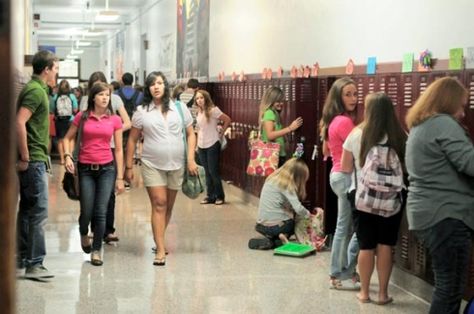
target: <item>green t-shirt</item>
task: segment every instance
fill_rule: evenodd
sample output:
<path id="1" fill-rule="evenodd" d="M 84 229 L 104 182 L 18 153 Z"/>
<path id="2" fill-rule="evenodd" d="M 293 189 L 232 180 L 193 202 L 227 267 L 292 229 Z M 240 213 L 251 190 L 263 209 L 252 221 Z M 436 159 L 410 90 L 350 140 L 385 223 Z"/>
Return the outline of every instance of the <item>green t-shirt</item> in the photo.
<path id="1" fill-rule="evenodd" d="M 283 129 L 280 120 L 280 118 L 276 112 L 271 109 L 269 109 L 265 111 L 263 116 L 262 123 L 265 121 L 270 121 L 274 122 L 275 130 L 276 131 Z M 283 136 L 281 137 L 276 138 L 275 142 L 280 144 L 280 151 L 279 156 L 286 156 L 285 143 L 285 139 Z M 268 138 L 266 133 L 264 129 L 262 127 L 262 132 L 261 137 L 262 141 L 267 142 Z"/>
<path id="2" fill-rule="evenodd" d="M 33 76 L 20 93 L 17 104 L 17 108 L 24 107 L 31 111 L 32 115 L 26 124 L 27 140 L 30 161 L 48 161 L 47 150 L 49 139 L 49 105 L 48 88 L 45 82 L 44 82 L 36 76 Z"/>

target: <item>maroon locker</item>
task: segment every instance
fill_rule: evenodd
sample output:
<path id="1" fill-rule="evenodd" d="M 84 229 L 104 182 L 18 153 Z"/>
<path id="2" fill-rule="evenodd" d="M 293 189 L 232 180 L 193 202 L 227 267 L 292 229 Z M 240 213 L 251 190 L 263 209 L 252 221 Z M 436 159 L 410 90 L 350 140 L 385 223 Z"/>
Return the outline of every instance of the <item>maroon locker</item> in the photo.
<path id="1" fill-rule="evenodd" d="M 467 70 L 465 76 L 464 84 L 468 91 L 468 101 L 465 112 L 466 114 L 464 121 L 464 122 L 468 128 L 472 139 L 474 139 L 474 70 Z"/>
<path id="2" fill-rule="evenodd" d="M 401 77 L 401 101 L 399 106 L 400 108 L 399 115 L 400 113 L 400 121 L 404 129 L 407 130 L 405 119 L 408 110 L 412 107 L 415 102 L 415 80 L 414 78 L 415 74 L 403 74 Z"/>

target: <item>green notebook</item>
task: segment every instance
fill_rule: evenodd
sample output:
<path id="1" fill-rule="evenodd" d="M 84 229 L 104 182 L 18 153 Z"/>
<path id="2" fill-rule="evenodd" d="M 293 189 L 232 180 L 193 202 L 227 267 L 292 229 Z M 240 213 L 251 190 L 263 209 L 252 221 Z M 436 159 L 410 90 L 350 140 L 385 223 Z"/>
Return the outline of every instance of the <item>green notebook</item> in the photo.
<path id="1" fill-rule="evenodd" d="M 298 257 L 303 257 L 315 252 L 315 248 L 309 245 L 302 244 L 291 242 L 274 249 L 274 254 Z"/>

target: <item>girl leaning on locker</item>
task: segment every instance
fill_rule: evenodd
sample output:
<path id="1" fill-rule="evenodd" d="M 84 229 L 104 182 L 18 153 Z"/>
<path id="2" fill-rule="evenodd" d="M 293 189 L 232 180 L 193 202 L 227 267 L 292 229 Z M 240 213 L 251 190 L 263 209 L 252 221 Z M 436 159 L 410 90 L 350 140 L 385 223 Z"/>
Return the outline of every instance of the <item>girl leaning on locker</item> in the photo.
<path id="1" fill-rule="evenodd" d="M 352 212 L 350 204 L 347 198 L 347 193 L 351 183 L 351 178 L 349 174 L 342 172 L 341 165 L 342 146 L 345 140 L 354 127 L 357 101 L 357 90 L 355 82 L 349 78 L 345 77 L 339 79 L 334 82 L 329 92 L 324 105 L 322 117 L 320 124 L 320 135 L 323 141 L 323 152 L 325 156 L 331 156 L 333 164 L 330 175 L 330 184 L 331 188 L 338 198 L 338 211 L 336 228 L 332 243 L 330 269 L 330 289 L 347 290 L 355 290 L 359 289 L 358 276 L 355 270 L 357 259 L 357 255 L 359 249 L 356 236 L 352 229 Z M 348 245 L 349 238 L 351 239 Z"/>
<path id="2" fill-rule="evenodd" d="M 65 164 L 66 170 L 72 173 L 77 172 L 79 177 L 80 191 L 80 207 L 79 228 L 81 239 L 81 246 L 85 253 L 91 253 L 91 264 L 100 267 L 103 263 L 101 255 L 102 242 L 104 237 L 107 208 L 110 196 L 114 188 L 120 193 L 124 191 L 124 182 L 122 176 L 116 176 L 116 173 L 123 174 L 122 125 L 120 117 L 114 114 L 111 104 L 111 89 L 109 85 L 104 83 L 96 83 L 90 89 L 88 99 L 88 106 L 86 111 L 82 111 L 76 115 L 64 139 L 65 148 L 70 148 L 70 144 L 75 138 L 81 123 L 83 124 L 80 147 L 78 158 L 77 169 L 75 169 L 73 158 L 69 151 L 65 152 Z M 93 218 L 95 225 L 92 245 L 88 236 L 89 226 Z M 117 170 L 115 167 L 110 142 L 113 136 L 115 143 L 115 159 L 117 163 Z"/>
<path id="3" fill-rule="evenodd" d="M 225 130 L 229 127 L 231 120 L 229 116 L 221 111 L 213 102 L 208 92 L 204 90 L 196 90 L 194 101 L 198 109 L 197 118 L 198 140 L 197 140 L 199 160 L 205 170 L 206 178 L 206 189 L 207 197 L 199 203 L 204 204 L 209 204 L 222 205 L 225 201 L 225 196 L 219 172 L 219 160 L 221 149 L 221 145 L 220 140 L 224 135 Z M 221 120 L 223 123 L 222 127 L 218 130 L 217 126 Z"/>
<path id="4" fill-rule="evenodd" d="M 467 103 L 468 92 L 456 78 L 440 78 L 432 83 L 409 111 L 406 118 L 407 125 L 410 130 L 406 147 L 406 164 L 410 183 L 407 202 L 407 216 L 410 230 L 414 230 L 417 237 L 423 242 L 431 257 L 435 281 L 430 313 L 459 313 L 460 306 L 467 276 L 466 272 L 469 261 L 474 225 L 474 151 L 473 142 L 460 122 L 464 115 L 464 107 Z"/>
<path id="5" fill-rule="evenodd" d="M 286 127 L 282 126 L 280 115 L 284 107 L 284 99 L 285 99 L 283 91 L 277 87 L 273 86 L 266 89 L 263 96 L 260 104 L 259 117 L 259 126 L 261 123 L 261 139 L 265 142 L 275 142 L 280 144 L 279 165 L 280 167 L 286 160 L 286 142 L 284 136 L 289 134 L 299 128 L 303 123 L 303 119 L 299 117 Z"/>
<path id="6" fill-rule="evenodd" d="M 356 221 L 356 233 L 360 248 L 358 259 L 358 267 L 360 275 L 361 290 L 357 297 L 361 303 L 371 302 L 369 294 L 370 279 L 373 272 L 376 258 L 376 266 L 378 274 L 379 287 L 378 298 L 375 303 L 381 305 L 390 304 L 393 300 L 388 294 L 388 285 L 392 269 L 392 248 L 396 245 L 402 214 L 402 209 L 386 212 L 378 211 L 371 213 L 360 211 L 355 208 L 354 217 Z M 404 161 L 406 134 L 400 125 L 393 108 L 393 103 L 386 94 L 380 92 L 368 95 L 365 100 L 365 120 L 350 133 L 343 145 L 342 162 L 342 171 L 354 174 L 353 169 L 355 164 L 357 178 L 353 177 L 350 191 L 355 190 L 357 181 L 365 162 L 367 155 L 371 148 L 378 144 L 389 145 L 396 153 L 402 165 Z"/>

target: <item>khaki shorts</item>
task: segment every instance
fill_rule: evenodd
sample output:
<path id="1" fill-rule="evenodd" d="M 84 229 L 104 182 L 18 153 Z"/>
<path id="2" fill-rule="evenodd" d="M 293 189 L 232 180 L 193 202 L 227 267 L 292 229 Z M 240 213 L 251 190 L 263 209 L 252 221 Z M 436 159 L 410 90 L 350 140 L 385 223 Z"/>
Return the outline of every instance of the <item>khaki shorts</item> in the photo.
<path id="1" fill-rule="evenodd" d="M 184 166 L 180 169 L 176 170 L 162 170 L 154 168 L 149 165 L 142 163 L 141 169 L 143 181 L 146 188 L 147 187 L 165 186 L 168 188 L 174 190 L 180 190 L 182 185 L 183 178 L 184 172 Z"/>

